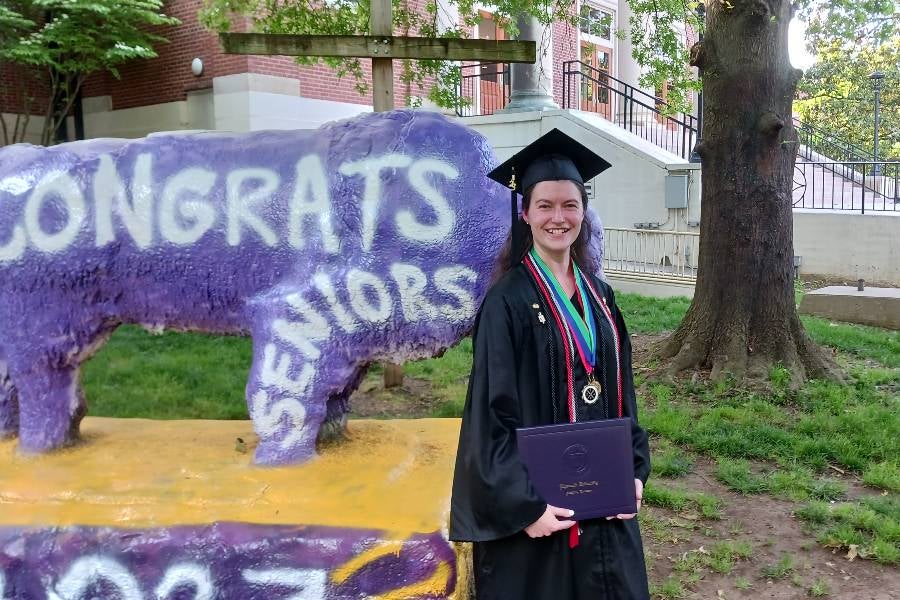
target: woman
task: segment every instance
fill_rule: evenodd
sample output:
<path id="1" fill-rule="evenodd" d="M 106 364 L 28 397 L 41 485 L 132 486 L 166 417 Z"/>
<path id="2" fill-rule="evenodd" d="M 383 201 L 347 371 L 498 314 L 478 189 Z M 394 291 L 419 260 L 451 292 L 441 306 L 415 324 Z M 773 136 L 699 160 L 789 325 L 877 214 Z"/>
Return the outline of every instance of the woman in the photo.
<path id="1" fill-rule="evenodd" d="M 519 173 L 523 176 L 510 187 L 524 191 L 521 217 L 498 261 L 500 275 L 484 300 L 475 324 L 473 365 L 463 417 L 453 486 L 450 539 L 473 542 L 474 576 L 477 600 L 624 600 L 649 598 L 641 538 L 634 514 L 575 522 L 570 509 L 547 504 L 533 488 L 517 451 L 515 428 L 626 416 L 632 418 L 632 439 L 638 506 L 650 468 L 647 435 L 637 422 L 629 337 L 610 286 L 581 269 L 592 267 L 588 244 L 591 229 L 585 213 L 587 199 L 583 183 L 609 166 L 603 159 L 557 130 L 551 131 L 489 174 L 503 183 Z"/>

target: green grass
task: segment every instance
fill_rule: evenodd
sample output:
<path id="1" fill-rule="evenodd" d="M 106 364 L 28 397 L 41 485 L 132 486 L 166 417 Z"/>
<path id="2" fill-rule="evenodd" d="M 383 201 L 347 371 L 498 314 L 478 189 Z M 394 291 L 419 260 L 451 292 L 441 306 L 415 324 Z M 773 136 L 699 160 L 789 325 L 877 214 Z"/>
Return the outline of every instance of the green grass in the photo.
<path id="1" fill-rule="evenodd" d="M 653 452 L 651 464 L 653 477 L 675 478 L 682 477 L 693 470 L 694 460 L 683 450 L 677 447 L 667 445 Z"/>
<path id="2" fill-rule="evenodd" d="M 684 297 L 668 298 L 654 298 L 642 296 L 635 294 L 621 293 L 616 295 L 616 302 L 622 313 L 630 332 L 651 334 L 675 329 L 681 321 L 690 304 L 690 300 Z"/>
<path id="3" fill-rule="evenodd" d="M 432 413 L 433 418 L 461 417 L 464 406 L 468 383 L 468 377 L 471 371 L 473 351 L 471 338 L 467 337 L 455 346 L 449 349 L 440 357 L 407 363 L 404 368 L 404 372 L 411 377 L 427 380 L 431 383 L 432 391 L 439 399 L 440 403 Z"/>
<path id="4" fill-rule="evenodd" d="M 174 332 L 152 335 L 136 326 L 123 326 L 116 331 L 101 351 L 83 366 L 83 383 L 91 416 L 135 417 L 166 419 L 247 419 L 248 415 L 244 393 L 247 375 L 251 362 L 251 341 L 245 338 Z"/>
<path id="5" fill-rule="evenodd" d="M 812 339 L 821 344 L 836 348 L 840 351 L 860 357 L 875 360 L 888 367 L 896 368 L 900 366 L 900 331 L 890 331 L 879 328 L 841 323 L 835 323 L 823 318 L 802 315 L 801 320 Z"/>
<path id="6" fill-rule="evenodd" d="M 467 337 L 455 346 L 449 349 L 439 358 L 428 359 L 407 363 L 404 368 L 404 372 L 409 376 L 430 381 L 435 390 L 454 386 L 468 377 L 472 366 L 473 351 L 471 338 Z"/>
<path id="7" fill-rule="evenodd" d="M 900 453 L 900 396 L 881 389 L 870 381 L 858 379 L 848 385 L 814 380 L 786 398 L 776 398 L 749 392 L 731 391 L 717 395 L 708 387 L 686 384 L 677 386 L 650 384 L 649 394 L 640 397 L 642 425 L 652 433 L 669 441 L 718 458 L 769 461 L 821 471 L 831 464 L 863 473 L 870 469 L 870 483 L 890 489 L 896 483 L 892 463 Z M 746 492 L 750 493 L 756 484 L 748 481 Z M 737 481 L 735 489 L 742 490 Z"/>
<path id="8" fill-rule="evenodd" d="M 866 497 L 856 501 L 836 504 L 815 501 L 808 503 L 797 511 L 796 515 L 805 522 L 816 535 L 820 543 L 828 547 L 841 550 L 848 550 L 853 547 L 860 557 L 872 559 L 882 563 L 896 565 L 900 564 L 900 498 L 890 495 Z"/>
<path id="9" fill-rule="evenodd" d="M 804 317 L 811 336 L 821 344 L 838 349 L 837 360 L 848 369 L 848 382 L 809 381 L 799 389 L 791 389 L 790 372 L 778 365 L 769 370 L 769 392 L 742 389 L 729 379 L 718 382 L 657 381 L 642 377 L 642 392 L 638 398 L 642 425 L 655 437 L 654 476 L 677 477 L 685 470 L 679 463 L 679 452 L 706 454 L 716 460 L 715 477 L 731 489 L 744 494 L 765 494 L 806 504 L 797 514 L 806 521 L 819 544 L 846 551 L 853 547 L 859 557 L 893 565 L 900 564 L 900 519 L 897 494 L 900 487 L 900 336 L 897 332 Z M 857 474 L 867 486 L 884 490 L 886 495 L 850 502 L 829 503 L 845 499 L 847 486 L 827 476 L 830 465 Z M 648 503 L 680 511 L 690 510 L 690 491 L 655 486 L 653 479 L 648 486 Z M 794 565 L 786 557 L 764 569 L 765 578 L 788 578 L 794 575 Z M 803 586 L 811 596 L 829 595 L 827 585 L 817 582 Z M 642 307 L 643 329 L 652 332 L 662 321 L 646 318 L 654 313 Z M 718 570 L 728 568 L 727 558 L 714 562 Z"/>
<path id="10" fill-rule="evenodd" d="M 717 543 L 711 548 L 710 553 L 706 560 L 706 564 L 714 571 L 719 573 L 726 574 L 730 573 L 733 568 L 736 561 L 749 559 L 752 554 L 752 545 L 746 541 L 727 541 Z"/>
<path id="11" fill-rule="evenodd" d="M 864 483 L 870 486 L 876 487 L 895 492 L 900 492 L 900 463 L 893 461 L 887 461 L 883 462 L 871 464 L 864 470 L 863 479 Z"/>
<path id="12" fill-rule="evenodd" d="M 650 589 L 652 600 L 677 600 L 686 596 L 686 591 L 680 580 L 677 576 L 671 576 L 659 584 L 651 583 Z"/>
<path id="13" fill-rule="evenodd" d="M 769 485 L 765 478 L 754 473 L 748 461 L 740 459 L 732 459 L 723 457 L 718 459 L 716 468 L 714 473 L 716 478 L 733 490 L 742 494 L 758 494 L 769 490 Z"/>
<path id="14" fill-rule="evenodd" d="M 810 468 L 799 466 L 775 470 L 768 474 L 768 486 L 773 494 L 795 501 L 803 501 L 812 499 L 821 500 L 836 500 L 843 497 L 847 490 L 845 485 L 832 479 L 815 475 Z"/>
<path id="15" fill-rule="evenodd" d="M 695 492 L 649 480 L 644 490 L 643 499 L 644 504 L 670 509 L 676 512 L 695 511 L 706 518 L 715 520 L 721 518 L 722 501 L 718 498 L 709 494 Z"/>
<path id="16" fill-rule="evenodd" d="M 196 333 L 170 332 L 154 335 L 136 326 L 121 326 L 97 355 L 84 364 L 82 380 L 91 415 L 167 419 L 249 419 L 245 397 L 245 387 L 252 356 L 251 339 L 227 336 L 212 336 Z M 461 414 L 472 357 L 471 338 L 464 338 L 458 345 L 447 350 L 442 357 L 407 363 L 404 370 L 409 376 L 429 380 L 439 401 L 433 416 L 457 417 Z M 381 367 L 373 365 L 371 372 L 377 375 Z"/>
<path id="17" fill-rule="evenodd" d="M 717 466 L 714 473 L 716 478 L 731 489 L 742 494 L 753 494 L 768 493 L 795 501 L 802 501 L 811 499 L 834 500 L 842 497 L 846 492 L 846 485 L 824 477 L 817 477 L 809 468 L 798 466 L 782 469 L 776 469 L 762 474 L 756 473 L 750 463 L 746 460 L 721 457 L 717 461 Z"/>
<path id="18" fill-rule="evenodd" d="M 761 576 L 768 579 L 783 579 L 788 575 L 793 573 L 795 569 L 794 560 L 790 555 L 783 554 L 776 563 L 764 566 L 761 571 Z"/>
<path id="19" fill-rule="evenodd" d="M 813 582 L 810 586 L 807 591 L 808 595 L 812 597 L 822 597 L 830 595 L 830 588 L 826 580 L 820 578 Z"/>
<path id="20" fill-rule="evenodd" d="M 742 576 L 738 576 L 740 577 L 735 578 L 734 583 L 735 588 L 741 590 L 749 590 L 752 586 L 751 582 L 748 577 Z"/>

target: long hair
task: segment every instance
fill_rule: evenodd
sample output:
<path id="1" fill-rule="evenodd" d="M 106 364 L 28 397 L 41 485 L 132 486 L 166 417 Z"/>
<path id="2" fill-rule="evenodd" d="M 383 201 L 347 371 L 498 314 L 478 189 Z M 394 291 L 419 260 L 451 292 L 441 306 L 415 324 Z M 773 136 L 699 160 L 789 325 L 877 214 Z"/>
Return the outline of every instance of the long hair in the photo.
<path id="1" fill-rule="evenodd" d="M 530 227 L 520 215 L 514 224 L 496 260 L 492 276 L 492 283 L 498 280 L 502 275 L 521 262 L 533 245 L 533 238 Z M 590 243 L 592 232 L 592 221 L 587 210 L 588 196 L 583 185 L 573 181 L 572 183 L 579 189 L 584 215 L 579 235 L 571 246 L 571 255 L 578 267 L 584 271 L 593 273 L 596 262 L 590 247 Z M 532 194 L 537 182 L 525 191 L 522 202 L 522 214 L 526 211 L 530 205 Z M 517 233 L 518 244 L 516 248 L 512 248 L 513 230 Z"/>

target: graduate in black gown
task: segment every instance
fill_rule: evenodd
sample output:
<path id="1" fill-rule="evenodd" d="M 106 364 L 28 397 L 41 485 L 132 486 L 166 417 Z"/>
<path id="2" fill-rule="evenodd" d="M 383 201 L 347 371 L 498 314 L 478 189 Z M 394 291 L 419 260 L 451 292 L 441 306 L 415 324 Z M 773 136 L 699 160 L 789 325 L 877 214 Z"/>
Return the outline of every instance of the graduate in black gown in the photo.
<path id="1" fill-rule="evenodd" d="M 587 197 L 582 183 L 611 165 L 558 130 L 553 130 L 495 169 L 490 176 L 523 194 L 522 209 L 498 262 L 498 277 L 479 309 L 473 336 L 474 358 L 463 416 L 452 492 L 450 540 L 473 542 L 474 577 L 477 600 L 647 600 L 649 595 L 641 538 L 635 514 L 573 522 L 569 508 L 549 505 L 532 486 L 517 450 L 515 428 L 626 416 L 632 419 L 632 440 L 638 507 L 650 468 L 647 434 L 638 424 L 632 375 L 630 339 L 610 286 L 586 271 L 593 267 L 588 248 L 590 226 L 585 216 Z"/>

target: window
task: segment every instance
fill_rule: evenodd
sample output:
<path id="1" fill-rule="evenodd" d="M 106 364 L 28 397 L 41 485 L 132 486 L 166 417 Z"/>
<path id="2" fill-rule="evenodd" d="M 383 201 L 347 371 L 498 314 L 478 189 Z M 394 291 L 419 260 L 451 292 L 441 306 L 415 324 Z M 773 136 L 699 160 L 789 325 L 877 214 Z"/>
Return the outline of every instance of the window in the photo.
<path id="1" fill-rule="evenodd" d="M 580 29 L 582 33 L 592 35 L 605 40 L 611 40 L 613 20 L 614 15 L 612 11 L 596 7 L 584 2 L 581 7 L 580 16 Z"/>

